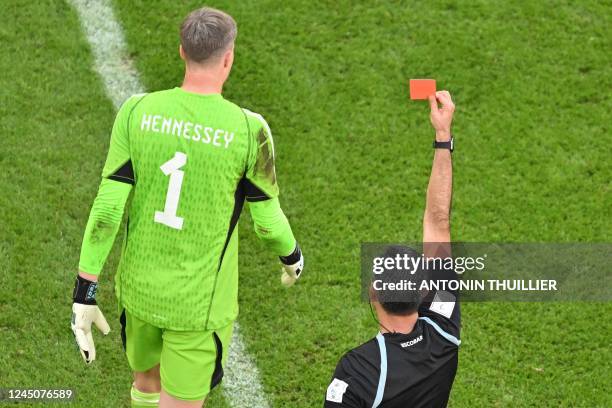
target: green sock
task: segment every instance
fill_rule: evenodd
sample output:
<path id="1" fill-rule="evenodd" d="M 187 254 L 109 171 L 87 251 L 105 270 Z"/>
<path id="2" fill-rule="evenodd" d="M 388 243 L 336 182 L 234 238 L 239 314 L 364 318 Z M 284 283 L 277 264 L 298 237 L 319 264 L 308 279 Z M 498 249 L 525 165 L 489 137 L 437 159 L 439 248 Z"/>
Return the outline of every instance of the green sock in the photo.
<path id="1" fill-rule="evenodd" d="M 132 385 L 131 392 L 131 408 L 138 408 L 157 407 L 159 403 L 160 393 L 145 393 L 138 390 Z"/>

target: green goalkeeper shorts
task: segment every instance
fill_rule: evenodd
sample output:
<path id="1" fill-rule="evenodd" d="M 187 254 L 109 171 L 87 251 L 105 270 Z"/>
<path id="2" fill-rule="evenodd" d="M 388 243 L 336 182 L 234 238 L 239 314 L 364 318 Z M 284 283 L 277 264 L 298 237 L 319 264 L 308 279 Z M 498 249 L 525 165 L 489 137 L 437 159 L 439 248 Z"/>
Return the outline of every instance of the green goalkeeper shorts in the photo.
<path id="1" fill-rule="evenodd" d="M 139 372 L 146 371 L 160 364 L 161 387 L 170 395 L 178 399 L 192 401 L 204 399 L 213 388 L 220 383 L 223 376 L 223 367 L 226 361 L 233 328 L 233 322 L 223 328 L 210 331 L 176 331 L 159 328 L 141 320 L 124 310 L 121 316 L 122 334 L 123 343 L 131 370 Z"/>

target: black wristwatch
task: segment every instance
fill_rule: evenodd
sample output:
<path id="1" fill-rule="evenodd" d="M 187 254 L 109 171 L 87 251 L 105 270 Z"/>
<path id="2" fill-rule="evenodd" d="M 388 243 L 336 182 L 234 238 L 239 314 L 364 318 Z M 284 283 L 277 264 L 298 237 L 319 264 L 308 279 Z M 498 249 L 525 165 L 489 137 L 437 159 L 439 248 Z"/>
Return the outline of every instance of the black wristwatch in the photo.
<path id="1" fill-rule="evenodd" d="M 450 140 L 445 142 L 441 142 L 434 140 L 433 144 L 433 148 L 436 149 L 446 149 L 450 150 L 451 154 L 454 150 L 454 138 L 451 134 L 451 136 Z"/>

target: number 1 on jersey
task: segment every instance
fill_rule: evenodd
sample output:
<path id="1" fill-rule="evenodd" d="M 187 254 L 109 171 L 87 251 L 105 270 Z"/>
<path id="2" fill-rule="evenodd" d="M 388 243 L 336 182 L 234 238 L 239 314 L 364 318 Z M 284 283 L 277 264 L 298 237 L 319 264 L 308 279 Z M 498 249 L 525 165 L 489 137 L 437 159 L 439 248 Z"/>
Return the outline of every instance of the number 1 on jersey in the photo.
<path id="1" fill-rule="evenodd" d="M 165 175 L 170 177 L 166 198 L 164 211 L 155 211 L 154 221 L 175 229 L 182 230 L 184 218 L 176 216 L 180 196 L 184 173 L 180 168 L 186 164 L 187 156 L 181 152 L 176 152 L 173 158 L 163 164 L 160 168 Z"/>

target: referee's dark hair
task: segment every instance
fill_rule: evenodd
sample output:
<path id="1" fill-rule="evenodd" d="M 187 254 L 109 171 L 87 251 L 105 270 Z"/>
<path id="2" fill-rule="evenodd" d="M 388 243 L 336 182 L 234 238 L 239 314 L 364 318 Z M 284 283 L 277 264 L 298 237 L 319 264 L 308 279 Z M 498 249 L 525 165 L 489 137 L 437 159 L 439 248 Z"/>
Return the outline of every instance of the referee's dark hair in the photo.
<path id="1" fill-rule="evenodd" d="M 372 284 L 370 287 L 370 300 L 379 302 L 383 309 L 388 313 L 392 315 L 403 316 L 409 315 L 417 311 L 423 297 L 419 290 L 376 290 Z M 386 269 L 382 274 L 373 276 L 372 280 L 378 280 L 382 284 L 399 284 L 403 282 L 410 281 L 415 282 L 417 288 L 423 278 L 423 268 L 418 268 L 413 275 L 404 269 L 393 268 L 391 269 Z M 393 245 L 386 248 L 385 252 L 380 256 L 386 258 L 395 258 L 399 256 L 403 258 L 420 258 L 423 256 L 410 247 L 397 245 Z"/>

